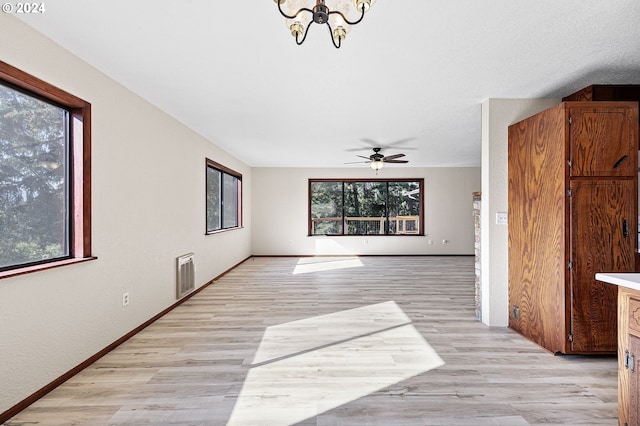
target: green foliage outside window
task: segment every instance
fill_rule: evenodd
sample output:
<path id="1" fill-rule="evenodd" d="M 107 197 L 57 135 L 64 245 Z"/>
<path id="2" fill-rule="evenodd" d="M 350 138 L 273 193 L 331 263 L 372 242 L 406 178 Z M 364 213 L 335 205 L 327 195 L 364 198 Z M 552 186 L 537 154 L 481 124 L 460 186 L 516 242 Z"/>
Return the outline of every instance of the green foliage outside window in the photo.
<path id="1" fill-rule="evenodd" d="M 45 102 L 4 85 L 0 84 L 0 269 L 69 256 L 69 207 L 67 164 L 69 111 L 52 104 Z"/>
<path id="2" fill-rule="evenodd" d="M 206 160 L 206 232 L 211 233 L 223 230 L 237 228 L 241 227 L 241 186 L 242 176 L 238 173 L 210 160 Z"/>
<path id="3" fill-rule="evenodd" d="M 377 180 L 368 181 L 310 180 L 310 235 L 363 235 L 416 234 L 420 233 L 421 211 L 421 180 L 409 181 L 400 180 L 388 181 Z"/>

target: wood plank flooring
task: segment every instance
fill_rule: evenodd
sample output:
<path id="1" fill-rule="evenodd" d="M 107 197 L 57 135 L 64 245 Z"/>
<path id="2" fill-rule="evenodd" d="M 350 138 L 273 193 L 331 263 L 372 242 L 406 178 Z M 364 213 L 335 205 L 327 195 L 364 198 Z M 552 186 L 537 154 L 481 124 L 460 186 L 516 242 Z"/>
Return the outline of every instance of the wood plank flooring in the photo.
<path id="1" fill-rule="evenodd" d="M 487 327 L 475 320 L 473 257 L 342 257 L 338 258 L 254 258 L 253 257 L 9 421 L 6 425 L 240 425 L 259 426 L 296 425 L 382 425 L 386 426 L 441 425 L 617 425 L 617 366 L 615 357 L 553 356 L 509 329 Z"/>

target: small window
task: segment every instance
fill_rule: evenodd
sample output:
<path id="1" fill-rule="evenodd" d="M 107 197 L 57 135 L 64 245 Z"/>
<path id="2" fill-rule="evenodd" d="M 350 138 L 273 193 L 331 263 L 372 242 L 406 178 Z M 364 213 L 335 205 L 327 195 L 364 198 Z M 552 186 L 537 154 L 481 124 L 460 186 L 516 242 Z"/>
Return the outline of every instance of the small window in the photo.
<path id="1" fill-rule="evenodd" d="M 309 181 L 309 235 L 424 235 L 424 222 L 422 210 L 423 188 L 423 179 L 403 180 L 343 180 L 319 179 Z"/>
<path id="2" fill-rule="evenodd" d="M 90 104 L 8 65 L 0 61 L 0 230 L 0 278 L 91 258 L 90 205 Z"/>
<path id="3" fill-rule="evenodd" d="M 239 228 L 243 225 L 241 219 L 242 213 L 241 205 L 242 201 L 242 175 L 208 159 L 206 161 L 206 234 L 229 229 Z"/>

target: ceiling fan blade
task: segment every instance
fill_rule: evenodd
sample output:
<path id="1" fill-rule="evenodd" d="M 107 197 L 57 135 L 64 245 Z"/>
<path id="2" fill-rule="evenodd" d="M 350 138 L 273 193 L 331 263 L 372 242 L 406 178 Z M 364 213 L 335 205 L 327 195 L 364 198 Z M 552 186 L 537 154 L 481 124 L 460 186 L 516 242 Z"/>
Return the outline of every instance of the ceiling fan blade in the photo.
<path id="1" fill-rule="evenodd" d="M 412 147 L 408 147 L 402 146 L 406 143 L 412 141 L 416 139 L 415 137 L 409 137 L 401 139 L 389 143 L 384 146 L 389 148 L 398 147 L 404 150 L 415 150 L 418 148 Z"/>
<path id="2" fill-rule="evenodd" d="M 407 163 L 410 161 L 406 160 L 395 160 L 391 159 L 393 160 L 383 160 L 383 162 L 390 163 Z"/>
<path id="3" fill-rule="evenodd" d="M 360 155 L 357 155 L 357 157 L 363 158 L 368 160 L 372 160 L 370 159 L 372 158 L 364 156 Z"/>
<path id="4" fill-rule="evenodd" d="M 405 154 L 399 153 L 401 154 L 396 154 L 388 156 L 385 156 L 383 159 L 383 161 L 392 160 L 405 156 Z"/>
<path id="5" fill-rule="evenodd" d="M 364 146 L 364 147 L 348 149 L 345 149 L 345 152 L 358 152 L 367 151 L 371 150 L 371 148 L 367 146 Z"/>
<path id="6" fill-rule="evenodd" d="M 368 163 L 371 161 L 356 161 L 354 162 L 347 162 L 342 164 L 357 164 Z"/>

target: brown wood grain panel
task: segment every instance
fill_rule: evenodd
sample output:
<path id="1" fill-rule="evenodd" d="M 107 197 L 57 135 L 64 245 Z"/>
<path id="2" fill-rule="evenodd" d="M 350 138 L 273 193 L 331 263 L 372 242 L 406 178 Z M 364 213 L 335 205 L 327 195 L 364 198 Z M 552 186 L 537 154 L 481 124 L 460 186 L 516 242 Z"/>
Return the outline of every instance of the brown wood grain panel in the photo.
<path id="1" fill-rule="evenodd" d="M 564 123 L 561 105 L 509 127 L 509 170 L 509 219 L 509 326 L 551 352 L 564 352 L 567 338 L 565 319 L 565 299 L 564 288 L 566 263 L 565 252 L 565 199 L 564 166 L 566 157 Z"/>
<path id="2" fill-rule="evenodd" d="M 637 114 L 637 104 L 627 103 L 594 102 L 590 103 L 569 103 L 569 114 L 572 122 L 570 126 L 570 148 L 571 176 L 632 176 L 637 173 L 637 157 L 638 137 L 636 132 L 638 119 Z"/>
<path id="3" fill-rule="evenodd" d="M 563 101 L 640 101 L 640 85 L 591 85 L 563 98 Z"/>
<path id="4" fill-rule="evenodd" d="M 631 362 L 632 364 L 629 369 L 629 398 L 628 421 L 629 425 L 640 425 L 640 368 L 640 338 L 629 335 L 629 352 L 631 355 Z"/>
<path id="5" fill-rule="evenodd" d="M 640 102 L 640 85 L 590 85 L 581 90 L 563 98 L 563 101 L 626 101 L 624 102 L 632 101 L 638 103 Z M 638 149 L 640 149 L 640 136 L 638 139 Z M 639 118 L 635 121 L 640 121 L 640 116 Z"/>
<path id="6" fill-rule="evenodd" d="M 629 304 L 630 298 L 633 292 L 621 286 L 618 296 L 618 387 L 618 424 L 621 426 L 628 422 L 629 392 L 629 371 L 625 366 L 625 353 L 628 352 L 629 344 L 629 324 L 628 320 L 629 310 Z"/>
<path id="7" fill-rule="evenodd" d="M 594 277 L 597 272 L 629 272 L 635 269 L 637 214 L 637 167 L 638 109 L 636 103 L 614 102 L 565 102 L 509 127 L 509 326 L 550 351 L 565 353 L 616 353 L 616 287 L 596 282 Z"/>
<path id="8" fill-rule="evenodd" d="M 615 353 L 617 344 L 617 326 L 616 319 L 617 287 L 596 281 L 595 274 L 599 272 L 631 272 L 634 267 L 634 242 L 636 238 L 637 221 L 632 203 L 635 185 L 632 180 L 615 180 L 596 179 L 592 180 L 573 180 L 571 184 L 572 194 L 570 198 L 571 220 L 571 314 L 573 341 L 571 347 L 572 352 L 606 352 Z M 625 222 L 628 233 L 624 234 Z"/>
<path id="9" fill-rule="evenodd" d="M 640 337 L 640 300 L 632 298 L 629 301 L 629 313 L 628 317 L 629 327 L 629 333 L 633 334 Z"/>
<path id="10" fill-rule="evenodd" d="M 576 92 L 562 98 L 562 101 L 590 101 L 594 100 L 593 97 L 593 90 L 594 86 L 592 85 L 584 88 Z"/>

